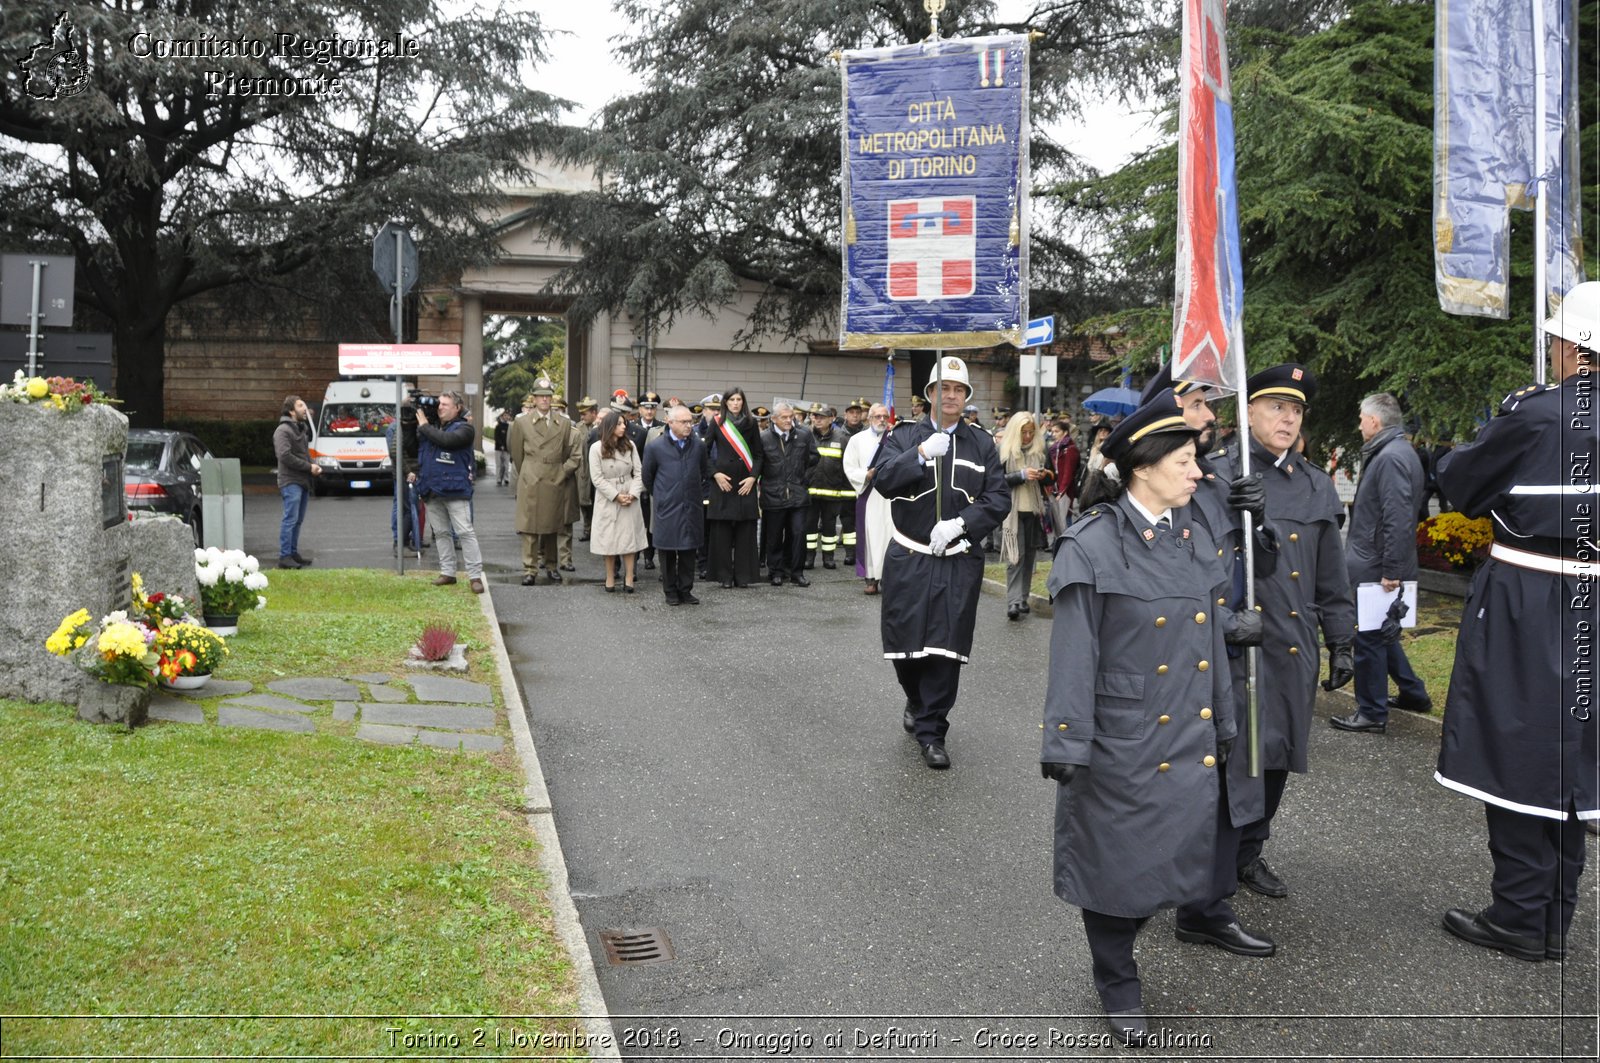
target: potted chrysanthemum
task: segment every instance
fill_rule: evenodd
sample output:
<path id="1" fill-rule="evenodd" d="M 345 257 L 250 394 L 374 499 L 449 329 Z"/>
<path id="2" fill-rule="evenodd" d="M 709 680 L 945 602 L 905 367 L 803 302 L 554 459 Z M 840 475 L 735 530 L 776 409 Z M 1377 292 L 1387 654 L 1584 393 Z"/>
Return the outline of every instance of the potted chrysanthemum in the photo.
<path id="1" fill-rule="evenodd" d="M 268 587 L 268 580 L 255 557 L 238 550 L 225 551 L 212 547 L 195 550 L 196 577 L 199 584 L 205 625 L 221 636 L 237 633 L 238 618 L 242 613 L 265 607 L 267 599 L 258 593 Z"/>
<path id="2" fill-rule="evenodd" d="M 224 639 L 209 628 L 190 622 L 181 621 L 164 627 L 158 632 L 154 646 L 158 654 L 159 684 L 170 689 L 189 690 L 203 687 L 228 653 Z"/>
<path id="3" fill-rule="evenodd" d="M 153 645 L 157 633 L 153 628 L 123 611 L 116 611 L 102 618 L 97 627 L 92 623 L 88 609 L 80 609 L 64 619 L 58 628 L 46 641 L 46 648 L 52 654 L 73 659 L 83 669 L 107 684 L 149 688 L 154 678 L 158 657 Z"/>

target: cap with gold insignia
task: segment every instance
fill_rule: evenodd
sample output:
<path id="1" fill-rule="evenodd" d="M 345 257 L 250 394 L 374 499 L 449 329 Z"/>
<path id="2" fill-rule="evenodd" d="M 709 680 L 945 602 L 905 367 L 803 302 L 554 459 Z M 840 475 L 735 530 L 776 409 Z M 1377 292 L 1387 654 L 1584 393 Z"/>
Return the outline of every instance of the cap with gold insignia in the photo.
<path id="1" fill-rule="evenodd" d="M 1116 461 L 1125 455 L 1136 443 L 1148 436 L 1171 433 L 1186 433 L 1191 437 L 1199 436 L 1199 430 L 1187 425 L 1176 395 L 1171 388 L 1153 395 L 1149 401 L 1124 418 L 1101 444 L 1101 451 L 1108 461 Z"/>
<path id="2" fill-rule="evenodd" d="M 523 397 L 522 406 L 525 408 L 532 408 L 535 404 L 535 394 L 530 392 Z"/>
<path id="3" fill-rule="evenodd" d="M 1179 397 L 1196 390 L 1203 390 L 1215 394 L 1216 389 L 1205 383 L 1188 380 L 1180 380 L 1174 383 L 1171 373 L 1173 362 L 1167 361 L 1143 388 L 1140 397 L 1141 406 L 1159 392 L 1170 388 Z"/>
<path id="4" fill-rule="evenodd" d="M 576 409 L 581 412 L 598 408 L 598 402 L 590 396 L 586 395 L 578 402 Z"/>
<path id="5" fill-rule="evenodd" d="M 641 398 L 638 404 L 641 409 L 653 409 L 658 408 L 661 402 L 660 396 L 656 393 L 652 391 L 646 391 Z"/>
<path id="6" fill-rule="evenodd" d="M 752 411 L 753 415 L 760 419 L 765 419 L 771 417 L 771 412 L 766 406 L 756 406 Z"/>
<path id="7" fill-rule="evenodd" d="M 865 410 L 870 409 L 871 402 L 864 397 L 858 397 L 845 406 L 846 412 L 852 409 Z"/>
<path id="8" fill-rule="evenodd" d="M 720 410 L 722 405 L 722 399 L 720 393 L 712 393 L 701 400 L 701 404 L 702 409 L 707 409 Z"/>
<path id="9" fill-rule="evenodd" d="M 1308 406 L 1314 397 L 1317 389 L 1316 375 L 1305 365 L 1297 363 L 1285 363 L 1261 371 L 1249 377 L 1247 383 L 1248 400 L 1253 401 L 1258 398 L 1285 398 Z"/>
<path id="10" fill-rule="evenodd" d="M 702 403 L 694 403 L 689 406 L 690 411 L 695 415 L 699 415 L 703 413 L 705 408 Z"/>
<path id="11" fill-rule="evenodd" d="M 559 392 L 553 396 L 552 403 L 552 407 L 564 410 L 567 409 L 567 404 L 563 396 Z"/>
<path id="12" fill-rule="evenodd" d="M 945 382 L 955 382 L 961 384 L 966 390 L 968 400 L 972 397 L 973 391 L 966 362 L 959 358 L 951 356 L 945 358 L 934 373 L 930 375 L 924 390 L 924 395 L 929 395 L 939 384 L 941 379 Z"/>
<path id="13" fill-rule="evenodd" d="M 554 386 L 552 381 L 547 377 L 542 376 L 536 379 L 531 394 L 535 396 L 554 396 Z"/>

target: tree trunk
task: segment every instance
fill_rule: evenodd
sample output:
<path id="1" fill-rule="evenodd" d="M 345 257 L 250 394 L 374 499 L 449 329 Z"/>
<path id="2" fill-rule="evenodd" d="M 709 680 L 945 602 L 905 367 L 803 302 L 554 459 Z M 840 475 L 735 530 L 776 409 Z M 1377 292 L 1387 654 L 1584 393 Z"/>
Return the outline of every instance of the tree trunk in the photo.
<path id="1" fill-rule="evenodd" d="M 116 397 L 122 401 L 121 409 L 129 418 L 130 426 L 157 428 L 164 427 L 164 377 L 166 320 L 164 312 L 153 324 L 143 315 L 131 321 L 125 318 L 115 323 L 113 335 L 116 376 Z"/>

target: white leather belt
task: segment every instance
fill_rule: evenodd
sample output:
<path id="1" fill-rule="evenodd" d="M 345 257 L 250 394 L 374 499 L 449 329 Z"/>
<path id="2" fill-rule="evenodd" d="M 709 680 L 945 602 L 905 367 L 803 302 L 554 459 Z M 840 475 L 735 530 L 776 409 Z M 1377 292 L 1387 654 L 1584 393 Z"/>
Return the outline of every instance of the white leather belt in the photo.
<path id="1" fill-rule="evenodd" d="M 1505 563 L 1524 568 L 1555 574 L 1574 576 L 1600 576 L 1600 560 L 1586 561 L 1555 557 L 1521 550 L 1496 542 L 1490 546 L 1490 556 Z"/>
<path id="2" fill-rule="evenodd" d="M 927 555 L 934 556 L 931 548 L 928 544 L 920 543 L 907 537 L 896 528 L 892 533 L 894 540 L 909 550 Z M 971 542 L 966 539 L 960 539 L 950 545 L 942 556 L 964 553 L 971 547 Z"/>

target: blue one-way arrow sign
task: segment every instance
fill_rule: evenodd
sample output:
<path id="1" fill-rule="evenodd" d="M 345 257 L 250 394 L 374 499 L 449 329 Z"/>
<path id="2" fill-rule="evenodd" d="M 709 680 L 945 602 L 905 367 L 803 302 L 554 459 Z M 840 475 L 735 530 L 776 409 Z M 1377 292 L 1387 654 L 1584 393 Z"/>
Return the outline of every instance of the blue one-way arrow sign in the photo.
<path id="1" fill-rule="evenodd" d="M 1025 334 L 1025 347 L 1035 347 L 1053 343 L 1055 334 L 1054 319 L 1053 315 L 1051 316 L 1029 320 Z"/>

